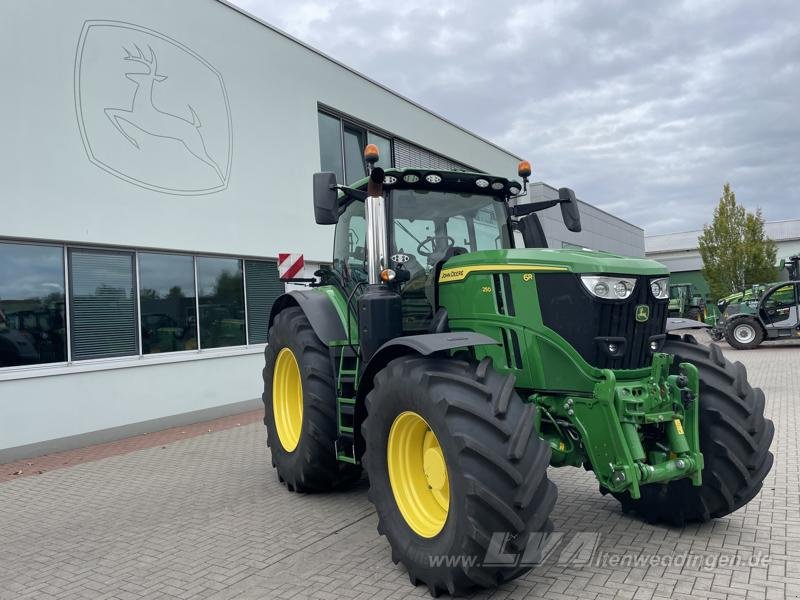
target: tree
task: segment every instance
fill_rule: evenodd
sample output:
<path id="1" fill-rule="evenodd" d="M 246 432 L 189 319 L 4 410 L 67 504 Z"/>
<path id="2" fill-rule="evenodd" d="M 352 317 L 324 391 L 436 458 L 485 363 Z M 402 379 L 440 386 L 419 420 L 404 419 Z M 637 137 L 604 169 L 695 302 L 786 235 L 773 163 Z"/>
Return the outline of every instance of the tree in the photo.
<path id="1" fill-rule="evenodd" d="M 174 286 L 170 288 L 166 297 L 171 299 L 178 298 L 178 299 L 185 298 L 185 294 L 180 286 Z"/>
<path id="2" fill-rule="evenodd" d="M 713 296 L 719 298 L 754 284 L 773 281 L 777 278 L 776 259 L 777 250 L 774 242 L 767 237 L 764 230 L 764 222 L 760 208 L 754 213 L 750 213 L 741 205 L 737 203 L 735 195 L 729 183 L 725 183 L 722 196 L 715 210 L 712 223 L 704 227 L 699 239 L 699 249 L 703 262 L 703 274 L 708 282 Z"/>

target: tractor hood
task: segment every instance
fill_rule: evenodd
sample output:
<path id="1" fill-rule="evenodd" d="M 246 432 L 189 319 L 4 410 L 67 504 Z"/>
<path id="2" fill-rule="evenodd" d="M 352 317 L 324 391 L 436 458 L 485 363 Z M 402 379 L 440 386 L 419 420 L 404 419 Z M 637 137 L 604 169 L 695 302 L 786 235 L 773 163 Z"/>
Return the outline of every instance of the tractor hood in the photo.
<path id="1" fill-rule="evenodd" d="M 584 274 L 589 273 L 626 275 L 657 275 L 666 276 L 670 273 L 663 264 L 647 259 L 629 257 L 610 253 L 588 250 L 560 249 L 540 249 L 518 248 L 516 249 L 486 250 L 456 256 L 447 261 L 444 268 L 448 270 L 460 267 L 478 267 L 478 270 L 491 270 L 492 266 L 517 267 L 522 270 L 529 266 L 531 270 L 562 271 Z"/>

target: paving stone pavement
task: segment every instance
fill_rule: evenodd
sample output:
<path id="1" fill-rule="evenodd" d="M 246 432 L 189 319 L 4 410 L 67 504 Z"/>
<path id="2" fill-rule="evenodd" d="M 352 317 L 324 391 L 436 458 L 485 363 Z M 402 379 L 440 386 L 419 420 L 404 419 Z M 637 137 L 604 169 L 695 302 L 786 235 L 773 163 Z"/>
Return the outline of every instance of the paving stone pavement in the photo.
<path id="1" fill-rule="evenodd" d="M 216 600 L 378 598 L 428 598 L 426 587 L 412 587 L 404 570 L 392 563 L 387 542 L 376 533 L 376 514 L 367 500 L 365 481 L 348 491 L 322 495 L 300 495 L 287 492 L 269 466 L 262 424 L 251 424 L 61 469 L 37 476 L 0 483 L 0 599 L 207 599 Z M 800 346 L 766 346 L 751 352 L 724 351 L 729 358 L 742 361 L 748 368 L 751 382 L 766 391 L 768 413 L 777 427 L 772 449 L 777 459 L 761 494 L 736 514 L 710 523 L 679 528 L 656 527 L 622 514 L 613 498 L 600 496 L 593 475 L 577 469 L 550 469 L 550 475 L 559 487 L 559 499 L 553 514 L 554 526 L 568 538 L 580 532 L 599 532 L 599 546 L 590 564 L 560 565 L 556 559 L 493 591 L 477 593 L 474 598 L 625 599 L 698 598 L 750 600 L 800 598 L 800 468 L 797 429 L 800 424 Z M 645 564 L 630 564 L 633 555 L 675 558 Z M 721 555 L 729 562 L 708 568 L 705 557 Z M 763 560 L 747 563 L 752 555 Z"/>

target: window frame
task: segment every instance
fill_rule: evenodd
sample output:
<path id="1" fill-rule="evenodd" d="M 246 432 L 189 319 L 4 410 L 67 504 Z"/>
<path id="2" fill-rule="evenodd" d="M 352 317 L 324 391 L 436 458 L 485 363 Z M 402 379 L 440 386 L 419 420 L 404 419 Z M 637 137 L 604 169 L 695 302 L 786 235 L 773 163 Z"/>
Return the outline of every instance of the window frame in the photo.
<path id="1" fill-rule="evenodd" d="M 9 244 L 22 245 L 43 246 L 60 249 L 62 254 L 61 269 L 64 285 L 64 296 L 65 308 L 64 312 L 65 332 L 65 339 L 66 349 L 65 354 L 66 360 L 62 361 L 43 363 L 28 365 L 20 365 L 4 367 L 0 367 L 0 373 L 16 371 L 38 370 L 69 365 L 71 362 L 71 326 L 70 303 L 69 298 L 70 290 L 68 272 L 68 255 L 67 246 L 58 242 L 5 238 L 0 237 L 0 242 Z"/>
<path id="2" fill-rule="evenodd" d="M 197 254 L 194 258 L 195 273 L 196 303 L 196 317 L 198 329 L 198 351 L 204 351 L 202 340 L 200 325 L 201 318 L 200 313 L 200 306 L 199 283 L 197 265 L 199 258 L 220 259 L 236 260 L 241 263 L 243 308 L 245 325 L 244 332 L 244 343 L 230 346 L 215 346 L 206 348 L 205 350 L 217 350 L 221 348 L 246 348 L 249 344 L 249 335 L 247 311 L 246 277 L 245 272 L 245 260 L 242 256 L 215 255 Z"/>
<path id="3" fill-rule="evenodd" d="M 179 256 L 184 256 L 192 259 L 192 268 L 195 316 L 195 338 L 198 348 L 193 350 L 176 350 L 165 353 L 143 353 L 143 340 L 140 344 L 139 351 L 139 356 L 146 359 L 152 356 L 168 354 L 192 354 L 200 351 L 199 342 L 199 320 L 197 317 L 198 304 L 197 297 L 198 288 L 197 284 L 196 261 L 197 255 L 191 253 L 183 252 L 152 250 L 136 250 L 136 257 L 137 297 L 139 316 L 139 330 L 141 333 L 142 323 L 141 300 L 141 281 L 139 272 L 141 255 L 148 254 Z"/>
<path id="4" fill-rule="evenodd" d="M 370 134 L 382 137 L 389 141 L 390 156 L 388 163 L 384 168 L 393 168 L 395 164 L 395 158 L 394 141 L 396 136 L 384 130 L 375 127 L 365 122 L 342 113 L 323 105 L 319 104 L 317 108 L 317 114 L 323 114 L 327 116 L 338 120 L 339 124 L 339 139 L 341 146 L 341 171 L 345 180 L 347 177 L 346 167 L 347 161 L 345 143 L 345 128 L 360 130 L 368 144 Z M 342 183 L 348 185 L 353 182 L 342 181 L 337 183 Z M 318 138 L 319 136 L 319 126 L 318 128 Z"/>
<path id="5" fill-rule="evenodd" d="M 100 360 L 141 356 L 141 317 L 139 307 L 139 290 L 137 253 L 135 250 L 109 249 L 101 247 L 72 246 L 67 244 L 65 253 L 67 257 L 67 275 L 70 281 L 73 282 L 71 256 L 74 251 L 93 252 L 97 254 L 112 254 L 129 256 L 131 260 L 132 290 L 134 295 L 133 301 L 134 307 L 135 338 L 136 354 L 122 354 L 118 353 L 79 359 L 74 359 L 71 345 L 73 336 L 70 331 L 70 350 L 68 356 L 69 364 L 89 360 Z M 67 309 L 70 315 L 69 323 L 70 329 L 74 320 L 74 307 L 72 286 L 70 286 L 70 294 L 67 300 Z"/>

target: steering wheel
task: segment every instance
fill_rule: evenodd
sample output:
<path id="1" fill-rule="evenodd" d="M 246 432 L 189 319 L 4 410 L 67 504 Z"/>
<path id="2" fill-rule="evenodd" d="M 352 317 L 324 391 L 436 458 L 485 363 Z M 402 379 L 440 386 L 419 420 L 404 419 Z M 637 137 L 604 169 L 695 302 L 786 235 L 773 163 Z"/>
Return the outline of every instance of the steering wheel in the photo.
<path id="1" fill-rule="evenodd" d="M 447 248 L 455 246 L 455 240 L 451 236 L 448 235 L 444 236 L 428 236 L 417 245 L 417 252 L 419 255 L 428 257 L 438 250 L 434 245 L 434 242 L 442 240 L 446 240 L 447 244 Z M 430 243 L 430 252 L 425 246 Z"/>

